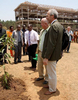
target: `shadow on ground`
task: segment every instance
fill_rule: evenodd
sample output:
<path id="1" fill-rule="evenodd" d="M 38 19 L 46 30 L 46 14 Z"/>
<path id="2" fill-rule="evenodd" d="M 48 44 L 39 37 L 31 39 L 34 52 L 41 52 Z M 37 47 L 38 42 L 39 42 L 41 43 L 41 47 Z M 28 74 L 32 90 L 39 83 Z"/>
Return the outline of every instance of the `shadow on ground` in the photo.
<path id="1" fill-rule="evenodd" d="M 25 65 L 24 70 L 30 70 L 34 72 L 37 72 L 37 70 L 33 71 L 32 67 L 31 69 L 30 67 L 32 66 L 28 67 L 26 66 Z"/>
<path id="2" fill-rule="evenodd" d="M 37 92 L 37 93 L 39 96 L 39 100 L 49 100 L 49 98 L 51 98 L 53 96 L 59 96 L 60 95 L 60 91 L 57 89 L 56 88 L 56 93 L 54 93 L 50 95 L 44 95 L 45 92 L 48 91 L 48 88 L 44 88 L 43 86 L 44 86 L 43 82 L 45 81 L 43 80 L 39 81 L 35 81 L 33 82 L 35 86 L 37 86 L 42 87 L 40 91 Z"/>

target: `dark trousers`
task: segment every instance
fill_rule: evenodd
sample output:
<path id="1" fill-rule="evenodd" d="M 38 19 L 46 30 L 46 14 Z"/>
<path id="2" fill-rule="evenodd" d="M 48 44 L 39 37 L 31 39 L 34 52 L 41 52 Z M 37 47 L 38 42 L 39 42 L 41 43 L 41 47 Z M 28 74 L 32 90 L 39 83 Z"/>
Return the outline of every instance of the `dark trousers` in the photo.
<path id="1" fill-rule="evenodd" d="M 71 42 L 70 40 L 67 48 L 67 52 L 69 52 Z"/>
<path id="2" fill-rule="evenodd" d="M 36 65 L 37 61 L 32 58 L 35 58 L 36 57 L 35 54 L 37 46 L 37 44 L 32 44 L 34 45 L 30 45 L 28 48 L 28 52 L 31 60 L 32 67 L 35 68 L 36 68 Z"/>
<path id="3" fill-rule="evenodd" d="M 24 42 L 23 51 L 23 55 L 26 55 L 26 51 L 25 50 L 26 44 Z"/>
<path id="4" fill-rule="evenodd" d="M 20 41 L 18 44 L 19 45 L 14 45 L 14 49 L 15 53 L 14 57 L 14 61 L 15 63 L 18 57 L 18 61 L 22 60 L 21 59 L 21 48 L 22 46 Z"/>

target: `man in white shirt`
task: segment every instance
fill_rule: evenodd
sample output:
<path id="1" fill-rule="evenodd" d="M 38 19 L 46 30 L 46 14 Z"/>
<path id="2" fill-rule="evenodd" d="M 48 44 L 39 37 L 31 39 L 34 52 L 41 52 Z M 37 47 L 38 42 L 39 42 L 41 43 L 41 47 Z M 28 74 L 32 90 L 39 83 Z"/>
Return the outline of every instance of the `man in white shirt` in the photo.
<path id="1" fill-rule="evenodd" d="M 32 29 L 32 24 L 29 24 L 28 27 L 28 29 L 25 33 L 25 43 L 27 43 L 28 47 L 27 49 L 31 60 L 32 67 L 30 68 L 33 68 L 34 72 L 36 69 L 36 65 L 37 61 L 32 58 L 35 58 L 35 54 L 37 46 L 39 40 L 38 33 Z"/>

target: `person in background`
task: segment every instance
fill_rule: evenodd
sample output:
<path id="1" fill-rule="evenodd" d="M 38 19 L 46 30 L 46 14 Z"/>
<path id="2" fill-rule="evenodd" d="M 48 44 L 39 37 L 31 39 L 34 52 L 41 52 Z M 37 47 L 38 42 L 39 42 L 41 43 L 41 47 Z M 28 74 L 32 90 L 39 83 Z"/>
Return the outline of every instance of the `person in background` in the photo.
<path id="1" fill-rule="evenodd" d="M 48 77 L 46 67 L 45 65 L 45 77 L 44 75 L 44 69 L 43 62 L 42 53 L 44 40 L 46 32 L 48 31 L 50 27 L 49 28 L 49 24 L 46 18 L 42 18 L 41 23 L 42 28 L 43 28 L 40 32 L 39 43 L 37 51 L 38 49 L 38 66 L 39 78 L 36 79 L 36 81 L 39 81 L 44 79 L 45 78 L 45 82 L 44 80 L 43 84 L 47 84 L 48 82 Z"/>
<path id="2" fill-rule="evenodd" d="M 69 38 L 69 43 L 67 49 L 66 47 L 67 53 L 69 53 L 70 45 L 72 40 L 73 34 L 73 33 L 70 26 L 68 26 L 66 32 L 68 34 Z"/>
<path id="3" fill-rule="evenodd" d="M 0 50 L 2 48 L 4 49 L 3 55 L 2 53 L 0 53 L 0 64 L 3 65 L 3 58 L 5 53 L 7 53 L 7 45 L 4 47 L 3 43 L 2 43 L 2 41 L 0 41 Z M 7 35 L 6 35 L 6 30 L 5 30 L 2 28 L 2 23 L 0 23 L 0 39 L 2 36 L 5 35 L 4 42 Z M 4 63 L 7 63 L 6 58 L 4 58 Z M 4 47 L 4 48 L 3 47 Z"/>
<path id="4" fill-rule="evenodd" d="M 37 61 L 33 59 L 33 58 L 37 57 L 35 56 L 37 45 L 39 40 L 38 33 L 37 32 L 33 30 L 32 25 L 33 24 L 29 24 L 28 27 L 28 29 L 25 33 L 25 44 L 26 42 L 28 47 L 26 47 L 29 54 L 29 55 L 31 62 L 32 66 L 30 68 L 34 69 L 32 70 L 35 71 L 36 69 L 36 65 Z"/>
<path id="5" fill-rule="evenodd" d="M 51 24 L 49 29 L 45 36 L 43 47 L 42 56 L 43 60 L 43 64 L 47 66 L 48 80 L 48 85 L 44 87 L 48 87 L 50 89 L 44 93 L 46 94 L 44 95 L 49 95 L 55 93 L 56 91 L 57 78 L 56 75 L 56 61 L 60 59 L 61 59 L 61 55 L 62 43 L 63 30 L 63 26 L 57 21 L 58 13 L 55 9 L 51 9 L 47 12 L 47 16 L 46 17 L 49 23 Z"/>
<path id="6" fill-rule="evenodd" d="M 74 32 L 73 37 L 74 35 L 74 42 L 78 43 L 77 42 L 78 35 L 78 31 L 77 28 Z"/>
<path id="7" fill-rule="evenodd" d="M 23 44 L 24 42 L 23 47 L 23 55 L 26 55 L 27 53 L 25 50 L 25 48 L 27 44 L 25 44 L 25 38 L 26 26 L 24 24 L 22 29 L 23 35 Z"/>
<path id="8" fill-rule="evenodd" d="M 23 34 L 22 36 L 23 32 L 21 30 L 21 26 L 19 25 L 17 25 L 17 30 L 14 30 L 12 36 L 15 40 L 14 41 L 14 49 L 15 53 L 14 58 L 14 63 L 17 64 L 17 59 L 18 57 L 18 62 L 21 63 L 22 62 L 21 59 L 21 51 L 23 43 Z"/>
<path id="9" fill-rule="evenodd" d="M 11 37 L 13 32 L 14 28 L 15 27 L 11 26 L 9 27 L 9 31 L 7 31 L 7 36 L 10 37 Z"/>
<path id="10" fill-rule="evenodd" d="M 14 28 L 13 26 L 10 26 L 9 31 L 7 31 L 7 36 L 11 38 Z M 11 46 L 10 53 L 13 58 L 14 56 L 14 49 L 13 51 Z"/>

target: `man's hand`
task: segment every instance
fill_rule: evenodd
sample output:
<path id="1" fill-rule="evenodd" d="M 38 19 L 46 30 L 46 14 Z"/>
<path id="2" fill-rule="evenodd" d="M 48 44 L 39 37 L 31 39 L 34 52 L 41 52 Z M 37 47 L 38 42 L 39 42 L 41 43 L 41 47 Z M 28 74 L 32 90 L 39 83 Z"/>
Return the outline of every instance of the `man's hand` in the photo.
<path id="1" fill-rule="evenodd" d="M 48 59 L 44 58 L 46 59 L 43 59 L 43 64 L 46 65 L 48 64 Z"/>

